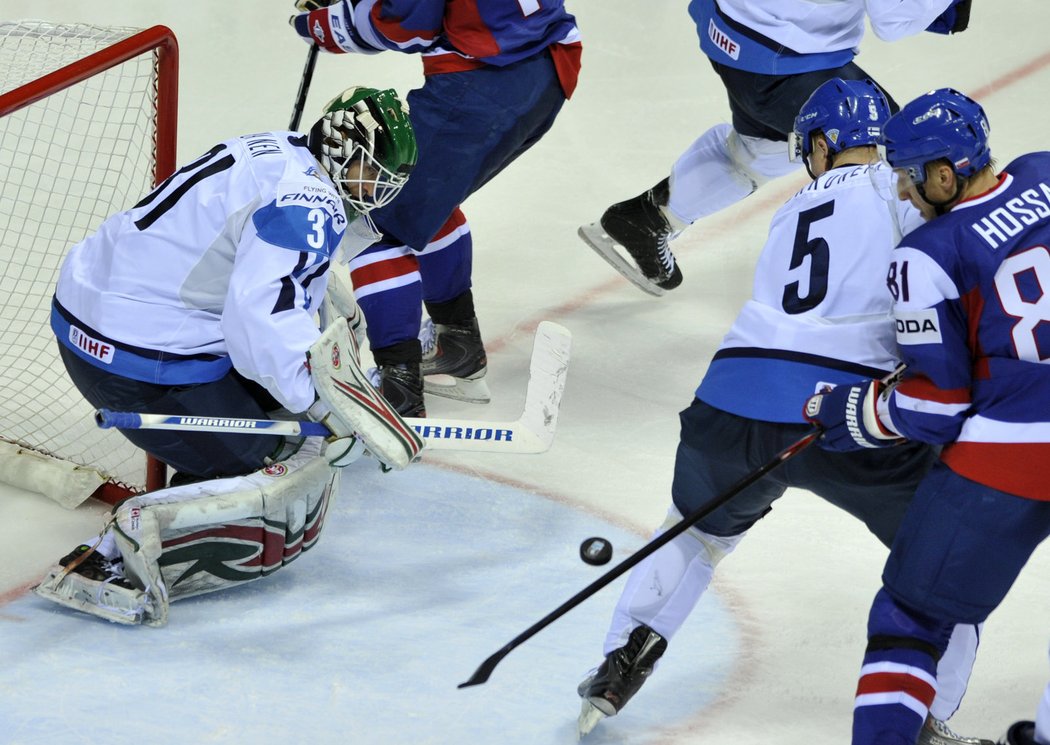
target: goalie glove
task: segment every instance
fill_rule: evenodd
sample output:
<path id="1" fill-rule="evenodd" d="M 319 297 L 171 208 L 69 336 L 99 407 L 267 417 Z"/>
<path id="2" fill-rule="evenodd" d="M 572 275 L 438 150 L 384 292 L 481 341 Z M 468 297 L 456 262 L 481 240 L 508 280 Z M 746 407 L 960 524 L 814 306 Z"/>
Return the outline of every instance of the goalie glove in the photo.
<path id="1" fill-rule="evenodd" d="M 925 31 L 947 35 L 959 33 L 967 29 L 969 21 L 972 0 L 955 0 L 927 27 Z"/>
<path id="2" fill-rule="evenodd" d="M 424 441 L 371 384 L 360 366 L 358 348 L 346 319 L 339 318 L 329 326 L 306 354 L 318 399 L 308 412 L 312 418 L 328 427 L 336 438 L 329 446 L 347 450 L 347 458 L 352 454 L 352 443 L 337 444 L 340 438 L 357 438 L 377 459 L 390 468 L 403 469 L 419 456 L 424 446 Z M 328 457 L 332 465 L 343 458 Z"/>
<path id="3" fill-rule="evenodd" d="M 824 432 L 818 443 L 823 449 L 841 452 L 892 446 L 904 441 L 899 435 L 886 428 L 877 414 L 877 401 L 880 394 L 888 395 L 891 389 L 879 381 L 872 380 L 850 385 L 841 385 L 824 390 L 808 399 L 803 413 L 806 420 L 823 428 Z"/>

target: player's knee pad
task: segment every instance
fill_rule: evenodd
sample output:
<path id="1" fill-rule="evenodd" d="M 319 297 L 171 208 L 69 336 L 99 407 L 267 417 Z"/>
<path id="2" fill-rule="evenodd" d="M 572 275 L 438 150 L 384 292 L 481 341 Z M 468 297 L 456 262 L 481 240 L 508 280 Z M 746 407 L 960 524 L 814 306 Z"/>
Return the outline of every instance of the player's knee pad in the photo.
<path id="1" fill-rule="evenodd" d="M 126 575 L 138 589 L 141 606 L 137 621 L 152 626 L 166 623 L 169 601 L 222 589 L 270 575 L 299 556 L 317 542 L 338 475 L 318 453 L 319 444 L 315 439 L 286 461 L 274 464 L 246 476 L 211 480 L 140 495 L 121 503 L 114 513 L 114 537 L 122 555 Z"/>
<path id="2" fill-rule="evenodd" d="M 923 615 L 899 603 L 884 589 L 880 589 L 873 604 L 869 617 L 867 654 L 877 654 L 885 652 L 906 654 L 911 651 L 930 656 L 935 663 L 941 658 L 946 648 L 954 626 Z"/>
<path id="3" fill-rule="evenodd" d="M 723 558 L 733 551 L 745 533 L 733 536 L 717 536 L 692 527 L 685 532 L 682 536 L 689 538 L 694 545 L 696 553 L 706 565 L 713 569 Z M 684 518 L 676 506 L 672 506 L 661 528 L 661 532 L 664 532 L 678 523 Z"/>
<path id="4" fill-rule="evenodd" d="M 787 143 L 751 136 L 741 135 L 734 128 L 729 133 L 725 142 L 732 162 L 741 173 L 751 180 L 755 188 L 777 177 L 791 173 L 799 168 L 800 164 L 790 160 Z"/>

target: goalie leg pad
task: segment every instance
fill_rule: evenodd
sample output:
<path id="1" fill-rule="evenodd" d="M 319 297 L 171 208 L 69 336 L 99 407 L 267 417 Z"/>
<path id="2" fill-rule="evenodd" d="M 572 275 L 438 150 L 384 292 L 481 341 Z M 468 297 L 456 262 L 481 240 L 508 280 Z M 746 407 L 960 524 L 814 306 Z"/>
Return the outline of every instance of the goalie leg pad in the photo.
<path id="1" fill-rule="evenodd" d="M 73 572 L 55 583 L 52 571 L 41 587 L 54 585 L 49 599 L 113 621 L 160 626 L 166 623 L 170 601 L 226 588 L 266 576 L 294 560 L 318 540 L 338 475 L 318 453 L 320 441 L 309 442 L 289 460 L 274 464 L 246 476 L 199 482 L 140 495 L 122 503 L 115 511 L 113 536 L 123 559 L 125 573 L 134 589 L 88 586 L 90 581 Z"/>
<path id="2" fill-rule="evenodd" d="M 403 469 L 421 453 L 425 443 L 411 426 L 398 414 L 373 386 L 360 366 L 358 348 L 347 324 L 340 318 L 331 324 L 308 352 L 312 379 L 320 401 L 329 410 L 321 421 L 338 436 L 356 435 L 362 440 L 369 451 L 383 463 L 396 469 Z"/>

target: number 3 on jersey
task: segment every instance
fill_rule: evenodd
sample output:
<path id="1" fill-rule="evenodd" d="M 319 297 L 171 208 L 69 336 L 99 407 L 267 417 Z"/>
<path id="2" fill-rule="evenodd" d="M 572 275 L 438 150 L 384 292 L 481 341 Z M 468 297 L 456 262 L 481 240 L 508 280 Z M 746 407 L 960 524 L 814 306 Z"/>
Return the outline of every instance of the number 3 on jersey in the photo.
<path id="1" fill-rule="evenodd" d="M 315 249 L 320 249 L 324 247 L 326 243 L 325 224 L 326 218 L 326 214 L 322 209 L 310 209 L 308 216 L 308 220 L 311 224 L 312 229 L 311 233 L 307 235 L 307 242 L 309 246 Z"/>

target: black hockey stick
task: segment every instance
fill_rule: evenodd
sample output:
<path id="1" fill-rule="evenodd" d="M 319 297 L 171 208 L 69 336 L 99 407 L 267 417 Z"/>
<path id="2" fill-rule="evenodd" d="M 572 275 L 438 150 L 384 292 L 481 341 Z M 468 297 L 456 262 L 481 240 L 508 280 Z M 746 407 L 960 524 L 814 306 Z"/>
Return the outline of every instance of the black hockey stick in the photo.
<path id="1" fill-rule="evenodd" d="M 288 130 L 297 131 L 301 120 L 318 55 L 319 47 L 315 44 L 311 44 L 306 60 L 298 92 Z"/>
<path id="2" fill-rule="evenodd" d="M 740 492 L 783 463 L 799 454 L 819 438 L 824 429 L 816 426 L 806 435 L 780 452 L 769 461 L 741 479 L 725 491 L 701 507 L 604 574 L 539 621 L 528 628 L 483 662 L 468 680 L 457 686 L 462 688 L 486 683 L 497 665 L 514 649 L 649 556 L 702 519 L 729 501 Z"/>

